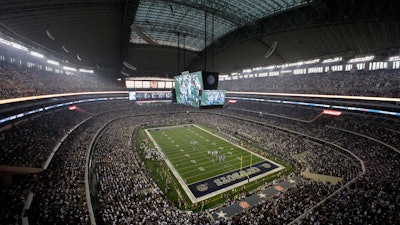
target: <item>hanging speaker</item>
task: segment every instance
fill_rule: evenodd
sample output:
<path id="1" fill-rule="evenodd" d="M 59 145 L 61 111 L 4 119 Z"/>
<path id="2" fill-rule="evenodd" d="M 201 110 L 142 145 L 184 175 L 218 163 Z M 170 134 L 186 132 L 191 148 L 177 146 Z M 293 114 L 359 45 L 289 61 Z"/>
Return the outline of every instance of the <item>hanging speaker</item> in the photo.
<path id="1" fill-rule="evenodd" d="M 278 44 L 278 43 L 279 42 L 275 41 L 267 52 L 264 56 L 265 59 L 267 59 L 276 51 Z"/>
<path id="2" fill-rule="evenodd" d="M 205 90 L 216 90 L 218 87 L 218 78 L 219 73 L 217 72 L 210 72 L 204 71 L 202 72 L 203 88 Z"/>

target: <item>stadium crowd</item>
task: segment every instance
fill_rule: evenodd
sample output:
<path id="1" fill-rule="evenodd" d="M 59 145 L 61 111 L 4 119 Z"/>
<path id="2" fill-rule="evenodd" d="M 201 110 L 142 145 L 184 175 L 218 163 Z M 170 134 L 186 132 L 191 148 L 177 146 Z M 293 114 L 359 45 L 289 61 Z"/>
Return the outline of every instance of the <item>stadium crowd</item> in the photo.
<path id="1" fill-rule="evenodd" d="M 219 82 L 219 88 L 231 91 L 248 91 L 288 93 L 321 94 L 346 95 L 378 96 L 387 97 L 400 97 L 400 81 L 399 70 L 380 70 L 378 71 L 337 72 L 302 75 L 288 75 L 232 80 Z M 119 82 L 106 80 L 94 74 L 84 75 L 86 74 L 73 75 L 59 74 L 35 68 L 29 68 L 25 66 L 21 66 L 3 61 L 0 61 L 0 95 L 2 99 L 49 94 L 92 91 L 110 91 L 125 90 L 123 82 Z"/>
<path id="2" fill-rule="evenodd" d="M 378 223 L 389 224 L 395 221 L 399 221 L 400 217 L 398 210 L 400 206 L 398 200 L 400 198 L 399 181 L 400 176 L 397 172 L 400 168 L 399 153 L 391 148 L 367 137 L 362 137 L 352 133 L 338 131 L 338 130 L 327 129 L 320 133 L 321 136 L 345 147 L 350 150 L 364 162 L 366 170 L 365 174 L 342 192 L 330 199 L 307 216 L 305 221 L 317 221 L 322 224 L 328 221 L 337 221 L 341 224 L 346 224 L 353 223 L 358 224 L 371 223 L 375 224 Z M 338 214 L 331 213 L 331 209 L 339 208 L 345 210 L 340 210 Z M 334 141 L 332 137 L 336 138 Z M 379 126 L 379 124 L 374 125 Z"/>
<path id="3" fill-rule="evenodd" d="M 55 155 L 47 170 L 40 174 L 40 182 L 32 189 L 35 194 L 28 216 L 30 223 L 35 224 L 53 224 L 62 221 L 72 224 L 89 224 L 89 217 L 85 192 L 85 164 L 89 146 L 94 136 L 104 122 L 111 118 L 103 115 L 97 118 L 88 120 L 72 132 L 68 137 L 61 145 Z"/>
<path id="4" fill-rule="evenodd" d="M 197 123 L 211 126 L 219 129 L 221 134 L 236 139 L 239 143 L 250 142 L 255 143 L 267 151 L 258 154 L 280 156 L 298 165 L 296 157 L 299 153 L 308 152 L 305 164 L 297 170 L 296 175 L 300 174 L 302 167 L 309 167 L 315 172 L 342 177 L 347 181 L 359 175 L 361 170 L 358 160 L 329 147 L 312 142 L 287 131 L 291 130 L 305 135 L 334 143 L 352 152 L 364 162 L 366 170 L 355 182 L 327 200 L 323 200 L 345 183 L 334 185 L 307 180 L 302 184 L 281 193 L 244 212 L 215 223 L 224 224 L 255 224 L 267 221 L 274 223 L 289 223 L 322 200 L 326 201 L 300 219 L 301 223 L 325 224 L 329 223 L 346 224 L 372 224 L 399 221 L 400 179 L 398 172 L 400 168 L 399 153 L 389 147 L 373 140 L 386 141 L 396 148 L 398 135 L 395 131 L 399 124 L 390 120 L 378 119 L 368 121 L 367 128 L 352 122 L 363 119 L 352 115 L 330 120 L 330 126 L 371 136 L 374 139 L 315 123 L 307 123 L 287 118 L 276 118 L 266 115 L 261 108 L 252 113 L 251 104 L 232 109 L 228 108 L 205 111 L 194 110 L 183 106 L 158 104 L 141 106 L 133 105 L 127 106 L 121 103 L 83 104 L 79 107 L 93 114 L 91 118 L 74 130 L 60 146 L 48 168 L 34 179 L 30 175 L 20 182 L 15 182 L 12 186 L 1 193 L 0 199 L 17 199 L 8 206 L 0 209 L 3 214 L 1 222 L 14 223 L 20 215 L 10 210 L 20 207 L 27 190 L 35 193 L 31 208 L 26 214 L 31 224 L 52 224 L 62 221 L 67 221 L 71 224 L 89 224 L 89 218 L 84 186 L 85 163 L 90 144 L 102 126 L 116 118 L 122 118 L 107 125 L 93 151 L 95 173 L 100 216 L 104 223 L 131 224 L 156 223 L 161 224 L 213 224 L 205 212 L 198 213 L 182 211 L 173 206 L 161 190 L 157 187 L 137 156 L 133 143 L 129 142 L 134 128 L 162 124 Z M 298 117 L 309 118 L 316 112 L 298 111 Z M 25 155 L 20 161 L 29 161 L 31 155 Z M 288 108 L 283 108 L 287 116 L 293 116 Z M 57 121 L 56 117 L 48 117 L 52 121 Z M 275 113 L 279 114 L 280 110 L 276 108 Z M 51 129 L 64 129 L 57 126 Z M 87 118 L 83 116 L 75 121 Z M 38 124 L 44 121 L 36 120 Z"/>
<path id="5" fill-rule="evenodd" d="M 125 90 L 124 86 L 121 82 L 117 83 L 116 81 L 105 80 L 94 74 L 80 74 L 74 75 L 60 74 L 34 68 L 29 68 L 25 66 L 19 66 L 4 61 L 0 61 L 0 99 L 6 99 L 20 97 L 65 93 L 95 91 L 108 91 Z"/>
<path id="6" fill-rule="evenodd" d="M 393 221 L 399 221 L 399 217 L 398 210 L 400 206 L 397 200 L 400 196 L 399 189 L 398 174 L 397 172 L 400 166 L 398 148 L 398 143 L 393 142 L 399 138 L 397 131 L 399 125 L 399 121 L 389 118 L 380 118 L 370 119 L 365 123 L 366 115 L 354 115 L 348 114 L 339 119 L 332 119 L 330 123 L 343 130 L 333 129 L 316 124 L 308 126 L 301 122 L 293 121 L 284 123 L 279 119 L 272 121 L 266 117 L 262 118 L 268 123 L 280 124 L 280 126 L 334 143 L 347 149 L 356 155 L 364 162 L 366 170 L 365 174 L 342 193 L 331 198 L 323 205 L 319 207 L 311 214 L 306 217 L 307 222 L 329 223 L 333 221 L 340 224 L 359 223 L 390 223 Z M 345 212 L 333 213 L 332 208 L 345 209 Z M 260 116 L 253 115 L 253 119 L 260 120 Z M 361 124 L 365 124 L 365 130 Z M 387 146 L 386 141 L 390 145 L 394 146 Z M 352 132 L 346 132 L 347 129 Z"/>
<path id="7" fill-rule="evenodd" d="M 333 149 L 329 146 L 319 144 L 295 135 L 287 135 L 285 131 L 276 129 L 262 125 L 249 122 L 240 123 L 234 122 L 234 119 L 229 119 L 221 117 L 214 120 L 209 120 L 208 125 L 216 124 L 222 130 L 223 130 L 231 136 L 235 136 L 247 141 L 255 143 L 262 148 L 267 149 L 270 154 L 284 158 L 295 164 L 303 163 L 298 160 L 297 155 L 303 152 L 308 152 L 305 158 L 306 164 L 300 167 L 304 169 L 308 167 L 311 172 L 317 172 L 322 174 L 342 177 L 348 180 L 354 178 L 360 170 L 359 162 L 354 163 L 352 158 L 347 156 L 343 152 L 339 153 L 337 149 Z M 249 111 L 241 112 L 235 110 L 234 113 L 243 113 L 248 114 L 248 118 L 261 122 L 259 115 L 255 112 L 253 117 Z M 284 124 L 275 124 L 275 126 L 282 127 Z M 224 115 L 231 114 L 225 111 L 224 111 Z M 302 122 L 297 125 L 302 127 Z M 233 122 L 227 122 L 231 120 Z"/>
<path id="8" fill-rule="evenodd" d="M 133 129 L 139 127 L 185 123 L 198 123 L 217 128 L 222 135 L 239 144 L 254 143 L 267 151 L 256 150 L 260 155 L 281 157 L 296 165 L 296 176 L 306 167 L 315 173 L 343 177 L 344 181 L 336 185 L 324 184 L 309 180 L 263 202 L 247 211 L 214 223 L 221 224 L 260 224 L 265 222 L 275 224 L 289 223 L 305 212 L 304 217 L 299 218 L 298 224 L 392 224 L 400 222 L 400 152 L 400 123 L 395 120 L 369 116 L 345 115 L 339 118 L 328 119 L 328 124 L 306 123 L 320 113 L 313 109 L 264 103 L 239 102 L 222 109 L 201 112 L 185 106 L 157 104 L 138 106 L 126 101 L 113 101 L 80 104 L 81 112 L 62 109 L 40 114 L 0 128 L 0 165 L 31 167 L 42 167 L 62 137 L 69 134 L 55 154 L 48 168 L 41 173 L 25 175 L 14 175 L 12 186 L 0 188 L 0 224 L 20 224 L 21 216 L 28 216 L 30 224 L 89 224 L 89 215 L 84 184 L 85 176 L 85 164 L 90 144 L 101 127 L 116 118 L 137 115 L 133 117 L 121 119 L 109 124 L 95 146 L 93 154 L 97 192 L 99 218 L 106 224 L 142 224 L 147 223 L 170 224 L 213 224 L 205 212 L 196 213 L 179 210 L 168 200 L 152 179 L 136 154 L 133 143 L 129 142 Z M 251 78 L 219 82 L 219 88 L 231 91 L 249 91 L 400 97 L 400 81 L 399 70 L 381 70 L 379 71 L 337 72 L 317 74 Z M 72 92 L 125 90 L 122 83 L 106 81 L 95 75 L 70 75 L 54 73 L 0 61 L 0 99 Z M 333 143 L 351 152 L 361 159 L 365 166 L 365 173 L 360 175 L 362 168 L 358 161 L 351 156 L 329 145 L 315 143 L 293 133 L 288 130 Z M 34 197 L 30 209 L 21 215 L 22 208 L 29 192 L 34 192 Z M 355 181 L 336 194 L 325 200 L 327 196 L 359 175 Z M 306 211 L 322 200 L 323 204 L 308 212 Z M 297 156 L 305 151 L 304 161 L 299 161 Z M 230 198 L 224 205 L 232 204 L 234 199 Z M 84 122 L 73 131 L 70 130 L 80 122 Z"/>
<path id="9" fill-rule="evenodd" d="M 117 106 L 122 107 L 127 106 L 118 102 L 115 104 L 106 104 L 102 106 L 101 104 L 91 103 L 82 104 L 81 108 L 95 111 L 99 114 L 85 122 L 75 129 L 71 133 L 60 146 L 48 168 L 48 169 L 38 175 L 38 183 L 30 189 L 34 193 L 34 197 L 31 207 L 27 213 L 30 223 L 35 224 L 54 224 L 64 220 L 66 224 L 89 224 L 89 217 L 86 199 L 85 182 L 85 164 L 90 144 L 95 137 L 99 129 L 105 124 L 116 117 L 122 117 L 134 113 L 140 112 L 133 108 L 118 110 Z"/>
<path id="10" fill-rule="evenodd" d="M 231 91 L 269 92 L 278 93 L 292 93 L 315 94 L 349 95 L 371 96 L 392 97 L 400 97 L 400 81 L 399 70 L 380 70 L 378 71 L 359 71 L 354 73 L 348 72 L 336 72 L 316 74 L 298 75 L 286 75 L 266 77 L 239 79 L 219 82 L 219 88 Z"/>
<path id="11" fill-rule="evenodd" d="M 154 183 L 137 161 L 138 159 L 130 150 L 128 143 L 124 142 L 132 133 L 132 127 L 123 129 L 123 124 L 138 125 L 139 121 L 144 121 L 139 118 L 133 120 L 127 121 L 125 120 L 116 122 L 109 126 L 103 134 L 104 139 L 97 145 L 96 150 L 96 174 L 99 185 L 99 196 L 101 207 L 101 213 L 103 221 L 107 224 L 111 221 L 115 221 L 122 224 L 142 224 L 146 222 L 154 222 L 158 221 L 161 224 L 177 223 L 184 224 L 206 224 L 211 222 L 205 213 L 192 213 L 188 214 L 173 207 Z M 203 121 L 215 122 L 215 120 L 223 119 L 212 115 L 195 113 L 190 117 L 198 121 Z M 190 114 L 184 113 L 178 116 L 186 117 Z M 155 202 L 158 204 L 148 204 L 148 202 Z M 231 125 L 230 120 L 226 125 Z M 249 129 L 251 129 L 251 124 L 249 124 Z"/>
<path id="12" fill-rule="evenodd" d="M 237 214 L 231 218 L 225 218 L 217 222 L 217 224 L 266 224 L 264 223 L 273 224 L 287 224 L 291 222 L 303 212 L 316 204 L 328 195 L 337 189 L 341 185 L 325 185 L 319 182 L 311 181 L 305 181 L 304 183 L 298 184 L 295 188 L 291 188 L 272 197 L 272 199 L 264 200 L 257 205 L 242 213 Z"/>
<path id="13" fill-rule="evenodd" d="M 43 114 L 37 117 L 28 118 L 28 119 L 14 123 L 5 128 L 0 131 L 0 155 L 0 165 L 17 166 L 42 168 L 50 153 L 55 148 L 57 143 L 66 135 L 68 134 L 69 130 L 88 117 L 87 115 L 66 109 Z"/>
<path id="14" fill-rule="evenodd" d="M 282 108 L 282 104 L 273 104 L 266 102 L 244 101 L 239 101 L 235 102 L 237 103 L 227 105 L 228 109 L 235 109 L 244 111 L 246 110 L 258 113 L 260 117 L 265 116 L 271 115 L 275 118 L 277 116 L 282 117 L 295 118 L 300 120 L 309 121 L 311 120 L 321 112 L 321 110 L 316 108 L 308 108 L 300 107 L 288 104 L 283 107 Z"/>
<path id="15" fill-rule="evenodd" d="M 21 175 L 20 182 L 14 182 L 10 187 L 1 187 L 0 199 L 9 200 L 14 200 L 0 205 L 0 224 L 20 224 L 22 207 L 29 191 L 34 193 L 33 201 L 30 209 L 25 212 L 24 216 L 28 216 L 32 224 L 53 224 L 60 221 L 68 220 L 71 224 L 88 223 L 88 218 L 84 185 L 84 164 L 86 160 L 87 149 L 93 137 L 103 124 L 116 117 L 123 117 L 128 115 L 143 114 L 148 115 L 140 121 L 140 126 L 167 123 L 165 113 L 184 110 L 186 107 L 174 105 L 150 105 L 138 106 L 126 101 L 113 101 L 111 102 L 94 102 L 79 104 L 80 111 L 71 111 L 67 109 L 52 111 L 49 116 L 45 113 L 31 118 L 39 128 L 29 127 L 25 128 L 31 132 L 43 133 L 50 132 L 60 133 L 70 129 L 72 125 L 64 127 L 64 123 L 79 123 L 92 116 L 93 118 L 88 120 L 72 131 L 59 147 L 47 169 L 31 178 L 31 175 Z M 42 166 L 43 160 L 47 159 L 53 148 L 60 139 L 53 138 L 48 142 L 51 148 L 38 148 L 35 154 L 42 157 L 33 158 L 30 154 L 23 154 L 16 165 L 23 166 L 25 161 L 31 166 L 35 165 Z M 9 139 L 11 149 L 18 147 L 21 139 Z M 42 130 L 37 129 L 42 127 L 40 123 L 60 125 L 52 127 L 44 125 Z M 13 136 L 19 130 L 3 130 Z M 62 113 L 72 113 L 71 119 Z"/>
<path id="16" fill-rule="evenodd" d="M 94 153 L 96 160 L 96 175 L 98 183 L 98 194 L 100 205 L 100 213 L 105 224 L 143 224 L 147 223 L 170 224 L 202 224 L 203 219 L 208 222 L 209 219 L 205 213 L 190 213 L 176 209 L 154 182 L 140 162 L 138 156 L 131 151 L 129 140 L 132 134 L 134 126 L 138 127 L 145 118 L 140 117 L 118 120 L 109 125 L 96 146 Z M 130 124 L 129 128 L 123 125 Z"/>
<path id="17" fill-rule="evenodd" d="M 35 180 L 35 175 L 29 175 L 27 176 L 24 175 L 20 176 L 13 176 L 13 182 L 11 187 L 5 188 L 0 186 L 0 224 L 21 224 L 21 216 L 24 205 L 27 197 L 31 188 L 34 184 Z"/>
<path id="18" fill-rule="evenodd" d="M 308 152 L 304 158 L 305 161 L 309 168 L 310 172 L 319 174 L 332 176 L 341 177 L 346 181 L 348 181 L 356 177 L 360 172 L 360 163 L 351 157 L 344 157 L 343 152 L 340 152 L 335 149 L 323 146 L 325 147 L 317 147 L 313 148 L 313 150 Z"/>
<path id="19" fill-rule="evenodd" d="M 374 139 L 382 142 L 391 146 L 396 149 L 400 149 L 400 137 L 396 131 L 400 130 L 400 123 L 395 123 L 391 120 L 382 120 L 382 118 L 362 116 L 352 117 L 350 121 L 346 118 L 338 118 L 335 120 L 330 121 L 327 125 L 336 128 L 343 129 L 358 133 L 363 135 L 368 136 Z M 343 120 L 347 120 L 344 123 Z"/>

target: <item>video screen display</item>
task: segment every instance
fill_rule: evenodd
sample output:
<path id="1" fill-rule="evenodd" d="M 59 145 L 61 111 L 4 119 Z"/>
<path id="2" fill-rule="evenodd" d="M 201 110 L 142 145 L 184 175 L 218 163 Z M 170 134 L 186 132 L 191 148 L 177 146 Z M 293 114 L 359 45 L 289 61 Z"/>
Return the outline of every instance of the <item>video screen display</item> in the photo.
<path id="1" fill-rule="evenodd" d="M 143 82 L 141 81 L 134 81 L 134 84 L 135 88 L 143 88 Z"/>
<path id="2" fill-rule="evenodd" d="M 128 99 L 131 100 L 136 101 L 136 92 L 134 92 L 130 91 L 129 93 L 128 91 L 129 95 Z"/>
<path id="3" fill-rule="evenodd" d="M 142 81 L 142 85 L 144 89 L 149 89 L 150 87 L 150 81 Z"/>
<path id="4" fill-rule="evenodd" d="M 204 90 L 202 91 L 201 102 L 201 106 L 209 106 L 224 105 L 225 101 L 226 94 L 225 90 Z"/>
<path id="5" fill-rule="evenodd" d="M 170 91 L 130 91 L 129 94 L 129 100 L 132 100 L 138 102 L 171 102 L 172 100 L 172 92 Z"/>
<path id="6" fill-rule="evenodd" d="M 125 83 L 127 88 L 130 89 L 141 89 L 145 90 L 160 89 L 171 89 L 173 88 L 174 80 L 170 78 L 148 78 L 144 77 L 142 78 L 138 77 L 140 78 L 126 78 Z"/>
<path id="7" fill-rule="evenodd" d="M 202 74 L 199 70 L 199 72 L 189 73 L 190 74 L 175 76 L 174 78 L 176 95 L 176 99 L 178 103 L 195 107 L 199 107 L 200 105 L 200 92 L 203 88 Z"/>

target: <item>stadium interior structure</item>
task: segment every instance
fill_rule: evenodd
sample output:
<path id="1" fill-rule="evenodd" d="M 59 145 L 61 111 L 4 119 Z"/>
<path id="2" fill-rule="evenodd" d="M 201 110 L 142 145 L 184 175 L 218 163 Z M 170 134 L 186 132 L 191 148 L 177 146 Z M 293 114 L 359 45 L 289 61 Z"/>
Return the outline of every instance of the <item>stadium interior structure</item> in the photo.
<path id="1" fill-rule="evenodd" d="M 3 2 L 0 8 L 0 224 L 315 224 L 398 224 L 400 219 L 400 2 L 393 0 L 268 0 L 264 1 L 170 0 L 52 0 L 19 0 Z M 184 163 L 167 160 L 145 131 L 192 125 L 249 153 L 248 171 L 278 166 L 279 170 L 256 179 L 250 172 L 242 176 L 243 155 L 235 157 L 239 176 L 234 172 L 206 178 L 223 187 L 209 198 L 188 198 L 183 177 L 208 174 L 207 168 L 185 172 Z M 198 72 L 214 75 L 198 81 L 215 85 L 211 89 L 225 98 L 219 107 L 201 108 L 177 103 L 175 77 Z M 221 155 L 214 149 L 198 153 L 222 165 L 231 152 L 218 145 Z M 190 140 L 187 150 L 177 146 L 176 153 L 199 149 L 205 142 Z M 188 164 L 202 163 L 191 153 L 181 153 Z M 201 184 L 195 186 L 198 193 L 212 186 Z M 207 92 L 207 88 L 197 88 L 193 93 Z M 252 165 L 253 161 L 259 160 L 263 168 Z M 188 102 L 201 101 L 199 95 Z M 197 82 L 185 82 L 195 87 Z M 239 181 L 229 187 L 224 184 Z M 173 147 L 168 154 L 175 154 Z"/>

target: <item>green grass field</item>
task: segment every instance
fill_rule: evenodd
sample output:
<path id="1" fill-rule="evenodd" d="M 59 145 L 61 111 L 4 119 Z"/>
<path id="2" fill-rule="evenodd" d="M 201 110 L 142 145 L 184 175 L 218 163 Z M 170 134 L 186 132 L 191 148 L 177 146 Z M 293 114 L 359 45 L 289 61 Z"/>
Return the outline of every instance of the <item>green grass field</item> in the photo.
<path id="1" fill-rule="evenodd" d="M 147 131 L 171 163 L 174 168 L 185 182 L 187 185 L 241 168 L 263 161 L 264 159 L 229 142 L 203 129 L 194 125 L 188 125 L 184 127 L 164 127 L 148 129 Z M 208 151 L 218 151 L 218 155 L 212 156 Z M 225 155 L 225 160 L 221 162 L 218 157 L 220 155 Z"/>

